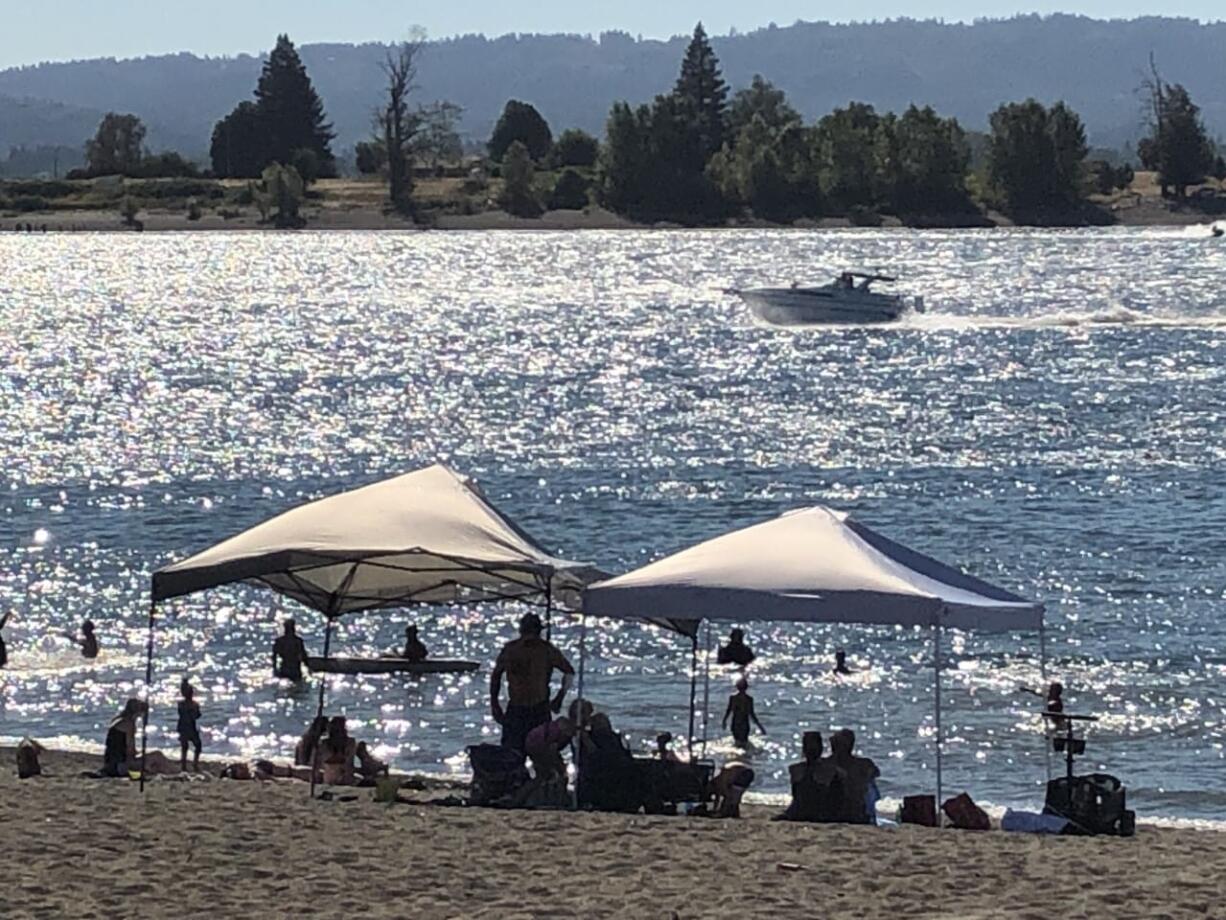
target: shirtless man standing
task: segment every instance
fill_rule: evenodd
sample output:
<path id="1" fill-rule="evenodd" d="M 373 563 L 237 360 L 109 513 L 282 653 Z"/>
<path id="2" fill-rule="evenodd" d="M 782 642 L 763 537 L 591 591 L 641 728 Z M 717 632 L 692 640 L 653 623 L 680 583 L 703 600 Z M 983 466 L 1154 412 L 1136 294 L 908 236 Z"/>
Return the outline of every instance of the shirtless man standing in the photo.
<path id="1" fill-rule="evenodd" d="M 498 657 L 490 679 L 490 699 L 492 716 L 502 727 L 501 745 L 523 751 L 527 734 L 534 728 L 550 721 L 551 713 L 559 713 L 574 675 L 574 668 L 556 647 L 541 637 L 542 623 L 535 613 L 527 613 L 521 619 L 519 625 L 520 638 L 505 644 Z M 554 669 L 563 674 L 561 687 L 550 703 L 550 681 Z M 500 701 L 504 672 L 507 678 L 508 701 L 505 711 Z"/>
<path id="2" fill-rule="evenodd" d="M 303 640 L 296 633 L 295 620 L 289 619 L 284 622 L 284 634 L 275 640 L 272 653 L 272 662 L 274 675 L 279 678 L 299 682 L 303 680 L 302 667 L 308 657 Z"/>

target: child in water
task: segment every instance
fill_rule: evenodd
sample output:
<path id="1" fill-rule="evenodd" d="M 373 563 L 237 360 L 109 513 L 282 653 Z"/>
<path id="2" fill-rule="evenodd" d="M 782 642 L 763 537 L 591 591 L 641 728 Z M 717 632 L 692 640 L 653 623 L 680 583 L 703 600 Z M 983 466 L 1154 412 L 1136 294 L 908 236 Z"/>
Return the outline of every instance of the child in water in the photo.
<path id="1" fill-rule="evenodd" d="M 751 719 L 762 734 L 767 734 L 756 714 L 753 698 L 747 694 L 748 684 L 747 679 L 743 677 L 736 682 L 736 693 L 730 696 L 722 724 L 726 728 L 730 717 L 732 721 L 732 732 L 736 745 L 743 749 L 748 747 Z"/>
<path id="2" fill-rule="evenodd" d="M 177 727 L 181 749 L 181 770 L 186 771 L 188 745 L 194 746 L 193 772 L 199 772 L 199 761 L 202 745 L 198 725 L 201 714 L 200 706 L 194 699 L 194 689 L 185 678 L 181 684 L 182 699 L 178 702 L 178 720 Z"/>

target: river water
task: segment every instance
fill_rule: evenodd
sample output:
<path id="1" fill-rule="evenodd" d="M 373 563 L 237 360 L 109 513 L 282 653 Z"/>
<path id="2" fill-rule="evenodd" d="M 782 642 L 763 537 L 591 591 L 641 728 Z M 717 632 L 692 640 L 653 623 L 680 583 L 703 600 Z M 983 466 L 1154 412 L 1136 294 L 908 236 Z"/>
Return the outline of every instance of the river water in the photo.
<path id="1" fill-rule="evenodd" d="M 347 234 L 5 235 L 0 241 L 0 600 L 12 666 L 0 674 L 0 736 L 96 748 L 114 711 L 141 686 L 149 572 L 301 501 L 441 460 L 477 478 L 488 496 L 553 551 L 619 572 L 723 531 L 817 502 L 848 510 L 887 535 L 1048 605 L 1049 674 L 1064 680 L 1069 710 L 1098 714 L 1085 763 L 1120 775 L 1143 816 L 1211 820 L 1226 809 L 1226 253 L 1202 228 L 1147 230 Z M 881 767 L 887 798 L 933 788 L 931 638 L 906 629 L 745 623 L 760 657 L 749 675 L 766 734 L 751 754 L 763 792 L 783 792 L 802 729 L 850 726 Z M 159 625 L 152 743 L 174 748 L 174 702 L 180 676 L 198 685 L 207 754 L 287 756 L 314 707 L 314 686 L 291 692 L 270 677 L 268 646 L 280 618 L 295 613 L 309 646 L 321 645 L 321 619 L 266 593 L 239 586 L 167 605 Z M 335 679 L 329 705 L 400 768 L 462 774 L 465 746 L 496 734 L 486 707 L 488 665 L 521 610 L 495 606 L 421 613 L 423 636 L 435 654 L 483 662 L 476 676 Z M 1040 683 L 1035 635 L 954 635 L 947 642 L 945 787 L 996 805 L 1039 804 L 1048 765 L 1035 703 L 1016 688 Z M 640 749 L 661 729 L 686 734 L 688 645 L 649 628 L 603 623 L 591 633 L 589 694 Z M 756 324 L 723 287 L 815 279 L 849 266 L 897 272 L 905 292 L 925 295 L 930 313 L 892 328 L 773 329 Z M 367 654 L 396 644 L 407 614 L 348 618 L 334 641 L 343 654 Z M 713 671 L 709 754 L 733 753 L 718 724 L 733 676 Z M 63 635 L 88 616 L 99 625 L 103 657 L 84 664 Z M 830 672 L 835 647 L 846 647 L 855 675 L 837 680 Z M 554 639 L 573 656 L 578 629 L 559 617 Z"/>

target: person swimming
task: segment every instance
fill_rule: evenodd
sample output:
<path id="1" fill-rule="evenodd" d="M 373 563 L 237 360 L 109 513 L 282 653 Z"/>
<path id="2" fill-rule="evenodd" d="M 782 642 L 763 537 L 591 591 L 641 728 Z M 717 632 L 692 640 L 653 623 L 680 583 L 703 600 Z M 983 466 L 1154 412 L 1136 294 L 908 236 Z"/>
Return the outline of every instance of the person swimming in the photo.
<path id="1" fill-rule="evenodd" d="M 87 618 L 82 624 L 81 628 L 82 638 L 73 637 L 73 641 L 77 643 L 81 650 L 82 657 L 92 660 L 99 656 L 100 646 L 95 630 L 95 624 Z"/>
<path id="2" fill-rule="evenodd" d="M 834 673 L 838 675 L 850 675 L 851 671 L 846 662 L 846 651 L 840 648 L 836 651 Z"/>
<path id="3" fill-rule="evenodd" d="M 722 721 L 722 727 L 727 728 L 730 717 L 732 724 L 732 732 L 736 745 L 743 749 L 748 747 L 751 720 L 763 735 L 767 733 L 756 715 L 753 698 L 747 694 L 748 681 L 743 677 L 736 682 L 736 693 L 729 697 L 728 705 Z"/>

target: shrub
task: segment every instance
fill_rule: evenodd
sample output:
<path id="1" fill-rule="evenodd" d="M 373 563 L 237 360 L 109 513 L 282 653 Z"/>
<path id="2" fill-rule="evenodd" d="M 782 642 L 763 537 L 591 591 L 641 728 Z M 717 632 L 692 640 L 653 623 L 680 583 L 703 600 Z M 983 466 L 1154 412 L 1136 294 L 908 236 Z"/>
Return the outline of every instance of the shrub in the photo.
<path id="1" fill-rule="evenodd" d="M 549 199 L 548 205 L 551 210 L 581 210 L 589 205 L 588 193 L 589 183 L 577 170 L 567 168 L 562 172 L 555 184 Z"/>
<path id="2" fill-rule="evenodd" d="M 199 221 L 202 216 L 202 212 L 198 202 L 194 199 L 190 199 L 187 204 L 187 219 L 190 221 Z"/>
<path id="3" fill-rule="evenodd" d="M 63 198 L 72 195 L 76 189 L 70 182 L 59 180 L 36 180 L 32 179 L 6 183 L 8 193 L 12 196 L 31 196 L 49 199 Z"/>
<path id="4" fill-rule="evenodd" d="M 882 216 L 878 213 L 869 208 L 862 205 L 852 205 L 847 212 L 847 217 L 852 225 L 858 227 L 880 227 L 883 222 Z"/>
<path id="5" fill-rule="evenodd" d="M 21 195 L 12 198 L 10 204 L 10 208 L 15 211 L 23 213 L 38 211 L 50 210 L 50 202 L 45 198 L 39 196 L 25 195 Z"/>
<path id="6" fill-rule="evenodd" d="M 320 178 L 321 170 L 321 161 L 315 150 L 308 148 L 299 148 L 293 152 L 290 164 L 298 173 L 305 185 L 313 184 Z"/>
<path id="7" fill-rule="evenodd" d="M 553 163 L 560 167 L 593 167 L 596 163 L 599 153 L 599 143 L 596 138 L 579 129 L 568 129 L 561 134 L 555 143 L 552 154 Z"/>

